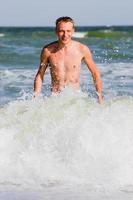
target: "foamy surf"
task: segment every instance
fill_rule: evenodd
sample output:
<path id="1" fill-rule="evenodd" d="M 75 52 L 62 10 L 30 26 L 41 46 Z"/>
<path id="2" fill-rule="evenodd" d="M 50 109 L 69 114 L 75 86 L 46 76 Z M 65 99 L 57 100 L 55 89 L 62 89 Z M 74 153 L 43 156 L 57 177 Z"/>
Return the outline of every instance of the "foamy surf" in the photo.
<path id="1" fill-rule="evenodd" d="M 63 185 L 87 185 L 91 188 L 101 190 L 117 189 L 120 190 L 133 184 L 132 175 L 133 177 L 133 168 L 132 170 L 133 161 L 132 157 L 133 153 L 132 139 L 133 127 L 132 123 L 133 117 L 133 99 L 131 98 L 115 100 L 111 102 L 107 102 L 101 105 L 89 99 L 87 95 L 79 92 L 79 93 L 66 92 L 57 96 L 41 99 L 21 100 L 12 102 L 0 109 L 0 119 L 1 123 L 0 128 L 0 161 L 0 184 L 6 186 L 14 186 L 24 188 L 39 188 L 52 185 L 56 186 Z"/>
<path id="2" fill-rule="evenodd" d="M 85 38 L 83 37 L 87 36 L 87 32 L 74 32 L 73 37 L 76 38 Z"/>
<path id="3" fill-rule="evenodd" d="M 0 37 L 4 37 L 6 35 L 4 33 L 0 33 Z"/>

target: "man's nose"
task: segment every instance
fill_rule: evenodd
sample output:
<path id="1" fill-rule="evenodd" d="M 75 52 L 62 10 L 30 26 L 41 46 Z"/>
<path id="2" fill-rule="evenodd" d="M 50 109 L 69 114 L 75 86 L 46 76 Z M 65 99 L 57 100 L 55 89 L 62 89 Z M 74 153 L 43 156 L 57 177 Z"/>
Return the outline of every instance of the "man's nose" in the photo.
<path id="1" fill-rule="evenodd" d="M 64 35 L 66 36 L 67 35 L 67 31 L 64 31 Z"/>

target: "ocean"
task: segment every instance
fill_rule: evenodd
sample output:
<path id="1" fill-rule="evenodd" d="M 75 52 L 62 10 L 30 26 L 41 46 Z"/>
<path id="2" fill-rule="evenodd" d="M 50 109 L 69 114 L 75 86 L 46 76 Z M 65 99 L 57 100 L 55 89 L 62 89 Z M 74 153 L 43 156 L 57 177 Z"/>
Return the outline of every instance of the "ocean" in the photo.
<path id="1" fill-rule="evenodd" d="M 76 31 L 74 35 L 74 39 L 87 45 L 92 53 L 94 61 L 101 73 L 103 84 L 104 103 L 100 106 L 97 101 L 94 84 L 90 73 L 84 63 L 81 64 L 81 74 L 80 78 L 81 86 L 81 91 L 75 93 L 70 87 L 66 88 L 63 92 L 55 96 L 51 96 L 51 82 L 49 68 L 46 72 L 44 79 L 41 97 L 38 99 L 33 99 L 33 83 L 39 64 L 40 54 L 44 45 L 57 40 L 53 27 L 0 27 L 0 130 L 0 200 L 49 200 L 53 199 L 58 200 L 133 200 L 133 113 L 133 26 L 102 26 L 98 27 L 76 27 Z"/>

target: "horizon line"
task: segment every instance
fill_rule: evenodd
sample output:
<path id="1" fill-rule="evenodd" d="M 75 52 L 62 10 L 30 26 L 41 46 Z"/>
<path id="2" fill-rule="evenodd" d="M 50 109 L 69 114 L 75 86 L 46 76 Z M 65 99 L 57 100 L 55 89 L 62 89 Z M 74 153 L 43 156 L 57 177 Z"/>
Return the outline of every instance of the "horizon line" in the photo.
<path id="1" fill-rule="evenodd" d="M 41 25 L 37 26 L 39 25 L 0 25 L 0 28 L 25 28 L 23 27 L 28 28 L 42 28 L 46 27 L 51 28 L 55 28 L 55 26 L 47 26 L 43 25 L 45 26 Z M 129 27 L 133 26 L 133 25 L 129 24 L 131 25 L 127 25 L 123 24 L 124 25 L 77 25 L 74 27 L 117 27 L 115 26 L 119 27 L 126 26 L 131 26 Z"/>

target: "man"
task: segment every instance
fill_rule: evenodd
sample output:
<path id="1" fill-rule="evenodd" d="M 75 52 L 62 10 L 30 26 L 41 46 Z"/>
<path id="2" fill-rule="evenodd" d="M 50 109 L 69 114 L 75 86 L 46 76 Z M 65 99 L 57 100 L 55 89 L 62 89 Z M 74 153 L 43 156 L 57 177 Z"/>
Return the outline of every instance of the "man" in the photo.
<path id="1" fill-rule="evenodd" d="M 42 84 L 44 75 L 48 65 L 49 63 L 50 65 L 51 80 L 52 88 L 52 93 L 54 93 L 61 92 L 67 85 L 71 86 L 74 90 L 79 90 L 80 86 L 80 71 L 81 61 L 83 60 L 87 66 L 91 73 L 93 78 L 99 103 L 102 103 L 103 99 L 102 98 L 102 83 L 101 79 L 100 74 L 92 58 L 92 56 L 87 46 L 79 42 L 72 40 L 73 33 L 75 28 L 73 19 L 69 17 L 61 17 L 56 20 L 56 29 L 55 29 L 58 39 L 58 41 L 56 41 L 44 47 L 41 53 L 40 62 L 40 66 L 35 78 L 34 85 L 34 91 L 35 97 L 39 95 L 41 91 Z"/>

